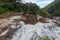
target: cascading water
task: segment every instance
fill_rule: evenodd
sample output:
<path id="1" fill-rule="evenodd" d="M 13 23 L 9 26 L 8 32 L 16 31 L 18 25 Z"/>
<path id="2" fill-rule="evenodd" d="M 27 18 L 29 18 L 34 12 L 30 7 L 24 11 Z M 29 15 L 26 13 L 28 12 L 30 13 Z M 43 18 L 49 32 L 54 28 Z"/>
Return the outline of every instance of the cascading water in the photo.
<path id="1" fill-rule="evenodd" d="M 39 40 L 40 37 L 48 36 L 50 40 L 52 40 L 52 38 L 55 38 L 55 40 L 60 40 L 60 27 L 59 27 L 52 22 L 52 20 L 47 20 L 50 22 L 48 23 L 43 23 L 39 22 L 34 25 L 28 24 L 23 24 L 25 23 L 21 21 L 20 24 L 21 24 L 21 28 L 18 29 L 14 34 L 11 40 Z"/>

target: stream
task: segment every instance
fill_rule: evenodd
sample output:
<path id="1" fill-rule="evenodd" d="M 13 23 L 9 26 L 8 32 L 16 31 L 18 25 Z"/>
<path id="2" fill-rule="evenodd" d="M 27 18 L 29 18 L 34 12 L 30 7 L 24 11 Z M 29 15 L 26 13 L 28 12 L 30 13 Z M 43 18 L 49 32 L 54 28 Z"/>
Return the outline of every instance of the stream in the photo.
<path id="1" fill-rule="evenodd" d="M 48 23 L 44 23 L 38 22 L 34 25 L 30 24 L 26 24 L 22 21 L 20 21 L 21 28 L 18 29 L 14 34 L 11 40 L 39 40 L 39 38 L 49 36 L 47 37 L 51 40 L 54 40 L 51 38 L 55 38 L 55 40 L 60 40 L 60 27 L 54 23 L 53 24 L 52 20 L 47 20 L 50 22 Z"/>

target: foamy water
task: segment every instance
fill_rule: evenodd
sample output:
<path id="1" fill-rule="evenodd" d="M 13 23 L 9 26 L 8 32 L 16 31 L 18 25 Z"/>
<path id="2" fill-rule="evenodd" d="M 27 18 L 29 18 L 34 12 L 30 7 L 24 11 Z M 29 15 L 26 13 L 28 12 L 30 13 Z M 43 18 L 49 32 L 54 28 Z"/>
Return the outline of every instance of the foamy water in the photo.
<path id="1" fill-rule="evenodd" d="M 20 24 L 21 24 L 21 28 L 16 31 L 11 40 L 40 40 L 38 38 L 46 36 L 48 36 L 50 40 L 52 40 L 52 38 L 55 38 L 55 40 L 60 40 L 60 27 L 59 27 L 55 24 L 51 21 L 53 20 L 49 20 L 48 19 L 49 23 L 44 23 L 38 22 L 34 25 L 28 24 L 23 24 L 25 23 L 21 21 Z"/>

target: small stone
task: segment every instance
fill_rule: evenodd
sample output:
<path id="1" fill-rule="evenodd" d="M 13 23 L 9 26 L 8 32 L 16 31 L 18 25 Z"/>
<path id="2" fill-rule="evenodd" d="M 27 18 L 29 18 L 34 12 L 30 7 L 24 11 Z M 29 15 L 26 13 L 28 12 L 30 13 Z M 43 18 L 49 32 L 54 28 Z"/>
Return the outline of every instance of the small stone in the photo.
<path id="1" fill-rule="evenodd" d="M 6 40 L 11 40 L 8 38 L 6 38 Z"/>
<path id="2" fill-rule="evenodd" d="M 0 29 L 0 33 L 1 32 L 4 30 Z"/>
<path id="3" fill-rule="evenodd" d="M 38 20 L 43 23 L 47 23 L 48 21 L 44 18 L 43 17 Z"/>

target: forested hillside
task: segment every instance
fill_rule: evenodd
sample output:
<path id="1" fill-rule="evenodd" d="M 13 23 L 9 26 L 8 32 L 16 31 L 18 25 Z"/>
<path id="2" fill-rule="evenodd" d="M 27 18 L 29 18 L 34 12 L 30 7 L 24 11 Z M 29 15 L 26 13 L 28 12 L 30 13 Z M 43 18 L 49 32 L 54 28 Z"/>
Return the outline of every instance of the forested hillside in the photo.
<path id="1" fill-rule="evenodd" d="M 27 13 L 27 12 L 35 14 L 37 13 L 38 14 L 40 9 L 39 6 L 34 3 L 21 3 L 21 0 L 17 1 L 18 0 L 0 0 L 0 14 L 2 14 L 10 12 L 23 12 Z"/>
<path id="2" fill-rule="evenodd" d="M 50 4 L 43 9 L 48 11 L 48 13 L 52 14 L 52 16 L 60 16 L 60 0 L 56 0 Z"/>
<path id="3" fill-rule="evenodd" d="M 22 3 L 21 0 L 17 1 L 18 0 L 7 0 L 9 1 L 5 0 L 0 0 L 0 14 L 5 14 L 11 12 L 19 12 L 30 13 L 36 15 L 38 14 L 45 17 L 46 16 L 49 14 L 51 14 L 53 16 L 60 16 L 60 0 L 56 0 L 44 8 L 43 9 L 39 8 L 39 6 L 35 3 L 29 2 L 31 3 Z"/>

